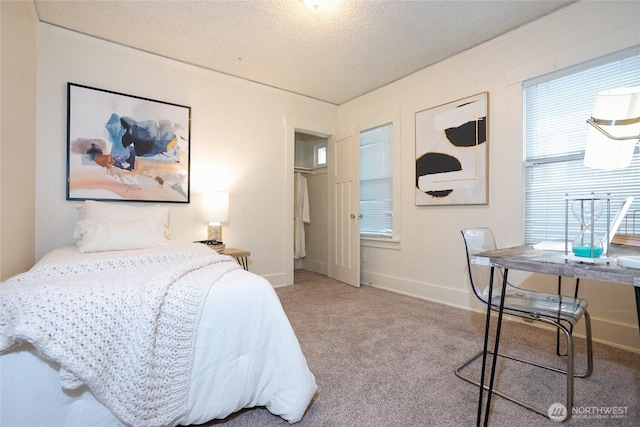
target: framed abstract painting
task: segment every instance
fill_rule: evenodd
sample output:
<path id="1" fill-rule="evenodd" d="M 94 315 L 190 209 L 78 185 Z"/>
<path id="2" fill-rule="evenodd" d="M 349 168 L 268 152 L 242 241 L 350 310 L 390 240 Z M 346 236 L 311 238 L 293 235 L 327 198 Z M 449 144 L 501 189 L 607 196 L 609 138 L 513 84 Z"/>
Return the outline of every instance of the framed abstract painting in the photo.
<path id="1" fill-rule="evenodd" d="M 74 84 L 68 82 L 67 163 L 67 200 L 103 200 L 190 203 L 190 107 Z"/>
<path id="2" fill-rule="evenodd" d="M 488 91 L 479 94 L 415 113 L 416 166 L 415 191 L 415 201 L 417 206 L 444 205 L 463 205 L 488 204 Z"/>

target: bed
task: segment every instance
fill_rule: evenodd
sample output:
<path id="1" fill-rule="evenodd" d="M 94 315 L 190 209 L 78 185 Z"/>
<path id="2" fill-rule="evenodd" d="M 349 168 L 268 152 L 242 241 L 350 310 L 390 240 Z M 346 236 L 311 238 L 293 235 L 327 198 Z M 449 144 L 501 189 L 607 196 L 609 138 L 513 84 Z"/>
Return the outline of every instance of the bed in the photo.
<path id="1" fill-rule="evenodd" d="M 315 379 L 308 367 L 294 332 L 270 283 L 263 278 L 244 270 L 230 257 L 218 254 L 204 245 L 167 240 L 137 249 L 127 242 L 115 251 L 102 243 L 98 250 L 83 250 L 96 242 L 80 231 L 79 245 L 57 248 L 45 256 L 31 269 L 0 284 L 0 424 L 10 426 L 110 426 L 114 425 L 161 426 L 200 424 L 210 420 L 224 418 L 240 409 L 261 406 L 291 423 L 299 421 L 304 415 L 317 390 Z M 109 241 L 132 225 L 107 224 Z"/>

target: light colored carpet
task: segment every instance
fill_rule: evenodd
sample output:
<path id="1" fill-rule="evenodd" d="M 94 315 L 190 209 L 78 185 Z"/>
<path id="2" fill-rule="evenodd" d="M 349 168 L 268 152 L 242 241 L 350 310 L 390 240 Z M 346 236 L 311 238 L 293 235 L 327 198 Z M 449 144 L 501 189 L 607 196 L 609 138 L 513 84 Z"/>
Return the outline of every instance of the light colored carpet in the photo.
<path id="1" fill-rule="evenodd" d="M 456 377 L 453 370 L 481 349 L 484 330 L 483 315 L 366 286 L 354 288 L 312 272 L 296 270 L 295 285 L 276 289 L 296 333 L 311 370 L 316 375 L 319 391 L 302 421 L 296 426 L 359 427 L 400 426 L 470 426 L 476 423 L 478 388 Z M 625 418 L 575 417 L 562 424 L 580 426 L 640 426 L 640 355 L 594 343 L 594 374 L 586 379 L 575 379 L 574 406 L 588 411 L 626 410 Z M 545 408 L 555 402 L 564 402 L 565 376 L 533 368 L 523 368 L 521 364 L 514 366 L 499 363 L 498 384 L 524 399 L 532 400 Z M 524 324 L 505 321 L 500 351 L 524 354 L 562 366 L 563 360 L 555 355 L 555 332 L 541 330 Z M 554 421 L 495 396 L 489 425 L 500 426 L 557 426 Z M 224 420 L 211 421 L 207 426 L 285 426 L 290 424 L 262 408 L 253 408 L 234 414 Z M 576 371 L 585 367 L 585 342 L 576 338 Z M 478 371 L 479 362 L 467 372 Z"/>

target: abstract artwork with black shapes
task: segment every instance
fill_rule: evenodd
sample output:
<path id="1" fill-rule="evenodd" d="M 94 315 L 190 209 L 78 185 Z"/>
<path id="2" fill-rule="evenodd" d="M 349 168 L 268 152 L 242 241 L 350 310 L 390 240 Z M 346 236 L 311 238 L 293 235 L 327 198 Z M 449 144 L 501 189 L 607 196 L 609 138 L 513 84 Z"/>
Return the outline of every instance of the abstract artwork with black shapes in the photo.
<path id="1" fill-rule="evenodd" d="M 484 92 L 477 95 L 416 113 L 416 205 L 486 204 L 488 200 L 487 165 L 487 154 L 488 150 L 487 129 L 488 93 Z"/>

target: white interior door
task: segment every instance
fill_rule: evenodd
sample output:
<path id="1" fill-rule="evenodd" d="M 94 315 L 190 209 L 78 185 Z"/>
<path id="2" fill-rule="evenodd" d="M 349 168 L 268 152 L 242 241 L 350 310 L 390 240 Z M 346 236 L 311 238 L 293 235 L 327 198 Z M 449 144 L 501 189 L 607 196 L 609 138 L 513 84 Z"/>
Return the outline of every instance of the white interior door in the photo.
<path id="1" fill-rule="evenodd" d="M 360 220 L 359 203 L 359 143 L 356 131 L 350 135 L 340 138 L 330 138 L 329 143 L 329 188 L 328 192 L 329 200 L 329 247 L 328 276 L 356 287 L 360 287 L 360 239 L 359 224 Z"/>

